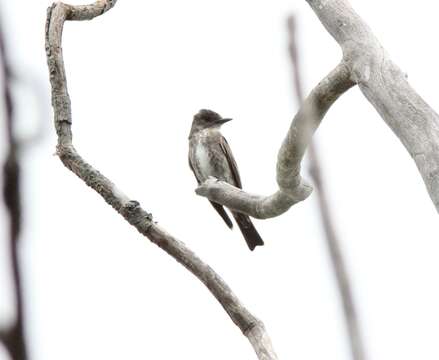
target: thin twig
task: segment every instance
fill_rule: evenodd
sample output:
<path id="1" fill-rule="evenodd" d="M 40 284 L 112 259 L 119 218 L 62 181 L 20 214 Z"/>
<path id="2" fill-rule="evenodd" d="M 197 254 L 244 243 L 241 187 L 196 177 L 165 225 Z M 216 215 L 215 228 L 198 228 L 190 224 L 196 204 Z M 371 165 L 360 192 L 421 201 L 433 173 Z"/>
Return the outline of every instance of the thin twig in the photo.
<path id="1" fill-rule="evenodd" d="M 232 320 L 241 330 L 251 343 L 255 352 L 260 360 L 273 360 L 277 359 L 266 331 L 262 322 L 250 313 L 239 300 L 229 287 L 212 268 L 195 255 L 186 245 L 174 238 L 152 221 L 152 216 L 142 209 L 137 201 L 131 200 L 116 188 L 114 184 L 85 161 L 77 152 L 72 143 L 72 118 L 70 98 L 68 94 L 65 71 L 62 53 L 62 33 L 64 22 L 68 20 L 89 20 L 104 13 L 112 7 L 116 1 L 108 1 L 100 0 L 91 5 L 83 6 L 74 6 L 61 3 L 54 3 L 48 10 L 46 26 L 46 49 L 52 92 L 52 102 L 55 120 L 55 126 L 58 137 L 57 154 L 64 165 L 104 198 L 107 203 L 111 206 L 142 234 L 170 255 L 185 267 L 204 284 L 223 307 Z"/>
<path id="2" fill-rule="evenodd" d="M 334 222 L 331 213 L 331 207 L 329 203 L 324 181 L 324 177 L 320 161 L 315 138 L 310 143 L 308 147 L 308 155 L 310 170 L 310 174 L 313 180 L 319 207 L 319 212 L 332 264 L 334 269 L 338 287 L 343 306 L 344 315 L 347 328 L 352 356 L 353 360 L 366 360 L 364 343 L 361 334 L 360 326 L 352 291 L 351 283 L 338 237 L 336 233 Z M 302 104 L 304 99 L 301 73 L 300 68 L 300 60 L 298 55 L 296 22 L 294 16 L 289 16 L 288 21 L 289 47 L 289 52 L 294 74 L 294 86 L 298 104 Z"/>
<path id="3" fill-rule="evenodd" d="M 9 215 L 9 229 L 10 233 L 9 248 L 12 270 L 13 287 L 15 302 L 15 319 L 12 325 L 7 328 L 0 331 L 1 335 L 1 340 L 13 360 L 23 360 L 27 359 L 27 352 L 24 338 L 22 286 L 18 252 L 21 223 L 20 175 L 20 168 L 18 160 L 18 145 L 14 135 L 13 122 L 13 104 L 10 87 L 11 73 L 6 52 L 6 46 L 2 30 L 0 27 L 0 56 L 3 85 L 2 89 L 5 106 L 6 134 L 8 147 L 6 159 L 3 168 L 4 179 L 3 190 L 4 201 Z"/>

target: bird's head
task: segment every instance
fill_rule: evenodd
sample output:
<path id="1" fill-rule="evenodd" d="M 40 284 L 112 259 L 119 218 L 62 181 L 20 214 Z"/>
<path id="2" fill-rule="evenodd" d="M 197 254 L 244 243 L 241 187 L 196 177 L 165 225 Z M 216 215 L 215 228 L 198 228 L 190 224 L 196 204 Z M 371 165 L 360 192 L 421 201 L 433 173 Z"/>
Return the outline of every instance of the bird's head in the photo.
<path id="1" fill-rule="evenodd" d="M 198 113 L 194 115 L 190 136 L 198 131 L 209 128 L 219 127 L 223 124 L 233 119 L 230 118 L 223 118 L 217 113 L 211 110 L 203 109 L 198 112 Z"/>

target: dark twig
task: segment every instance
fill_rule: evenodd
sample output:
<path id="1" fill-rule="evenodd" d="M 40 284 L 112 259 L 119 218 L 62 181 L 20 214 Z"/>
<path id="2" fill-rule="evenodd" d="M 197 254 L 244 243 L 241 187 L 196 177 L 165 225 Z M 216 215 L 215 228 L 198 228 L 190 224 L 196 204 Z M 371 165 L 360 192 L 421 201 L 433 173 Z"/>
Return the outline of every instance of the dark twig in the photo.
<path id="1" fill-rule="evenodd" d="M 3 168 L 4 179 L 3 194 L 6 207 L 9 214 L 9 220 L 10 236 L 9 247 L 11 263 L 16 315 L 14 323 L 7 328 L 0 331 L 0 339 L 9 353 L 12 359 L 17 360 L 23 360 L 27 359 L 27 353 L 24 338 L 22 287 L 19 262 L 19 256 L 18 252 L 21 223 L 20 175 L 20 168 L 18 160 L 18 146 L 14 135 L 13 126 L 13 104 L 10 87 L 11 77 L 11 73 L 6 54 L 6 46 L 2 30 L 0 28 L 0 47 L 1 67 L 3 83 L 2 89 L 5 108 L 6 132 L 7 143 L 9 148 Z"/>
<path id="2" fill-rule="evenodd" d="M 347 329 L 349 335 L 352 358 L 355 360 L 365 360 L 365 351 L 360 329 L 359 321 L 354 301 L 349 277 L 339 240 L 337 236 L 325 187 L 322 170 L 316 144 L 315 139 L 308 145 L 308 157 L 310 165 L 309 171 L 314 183 L 319 207 L 320 216 L 330 256 L 334 269 L 342 302 Z M 295 19 L 292 15 L 288 20 L 289 44 L 289 52 L 293 68 L 294 78 L 294 86 L 299 107 L 303 102 L 304 98 L 300 72 L 300 66 L 297 48 L 296 33 L 296 24 Z"/>

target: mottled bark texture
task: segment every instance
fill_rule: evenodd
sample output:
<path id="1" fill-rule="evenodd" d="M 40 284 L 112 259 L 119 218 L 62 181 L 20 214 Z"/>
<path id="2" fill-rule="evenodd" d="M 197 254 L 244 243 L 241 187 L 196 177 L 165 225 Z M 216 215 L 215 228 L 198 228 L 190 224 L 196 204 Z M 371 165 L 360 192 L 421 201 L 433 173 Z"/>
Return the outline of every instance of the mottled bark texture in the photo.
<path id="1" fill-rule="evenodd" d="M 249 194 L 211 178 L 195 191 L 206 198 L 257 218 L 268 218 L 282 214 L 292 205 L 308 196 L 311 190 L 302 180 L 299 173 L 302 156 L 310 142 L 311 136 L 326 112 L 338 96 L 355 84 L 359 86 L 361 91 L 404 145 L 416 164 L 423 179 L 435 207 L 439 212 L 439 116 L 414 90 L 408 83 L 405 75 L 391 60 L 370 29 L 354 11 L 347 0 L 306 0 L 327 30 L 342 48 L 343 54 L 342 62 L 334 72 L 323 80 L 310 94 L 295 117 L 285 140 L 279 152 L 277 170 L 278 192 L 274 195 L 266 197 Z M 310 111 L 305 110 L 314 104 L 315 108 Z"/>
<path id="2" fill-rule="evenodd" d="M 5 111 L 7 152 L 3 168 L 3 196 L 9 218 L 9 256 L 11 263 L 11 268 L 12 280 L 15 303 L 15 318 L 12 323 L 7 325 L 0 330 L 0 341 L 6 349 L 11 359 L 16 360 L 27 360 L 27 350 L 25 340 L 24 328 L 23 297 L 20 262 L 19 255 L 19 239 L 21 228 L 21 216 L 22 212 L 20 190 L 20 166 L 18 156 L 18 144 L 14 132 L 14 115 L 13 102 L 10 84 L 11 84 L 12 76 L 6 51 L 5 39 L 1 27 L 0 30 L 0 67 L 2 83 L 2 92 L 1 97 L 4 102 Z"/>
<path id="3" fill-rule="evenodd" d="M 101 195 L 106 202 L 110 205 L 141 233 L 183 265 L 205 285 L 220 303 L 232 320 L 249 340 L 260 360 L 273 360 L 277 359 L 268 336 L 262 323 L 246 309 L 228 286 L 212 268 L 200 259 L 183 243 L 173 237 L 152 221 L 152 215 L 143 210 L 137 201 L 131 200 L 116 188 L 114 184 L 85 161 L 77 152 L 72 143 L 72 133 L 71 126 L 72 122 L 71 105 L 68 93 L 61 46 L 63 26 L 66 20 L 89 20 L 104 13 L 115 5 L 116 1 L 101 1 L 85 6 L 74 6 L 61 3 L 54 3 L 48 10 L 46 28 L 46 50 L 52 90 L 52 104 L 54 112 L 55 127 L 58 137 L 57 154 L 65 166 L 73 172 L 89 186 Z"/>
<path id="4" fill-rule="evenodd" d="M 360 321 L 357 312 L 349 274 L 333 218 L 331 208 L 324 181 L 325 177 L 323 170 L 320 164 L 320 155 L 316 141 L 312 140 L 309 145 L 307 154 L 309 163 L 309 170 L 316 192 L 316 198 L 318 205 L 318 211 L 330 257 L 331 263 L 333 268 L 342 305 L 343 312 L 353 360 L 366 360 L 366 353 L 364 343 L 361 331 Z M 294 17 L 289 17 L 288 22 L 289 44 L 289 50 L 291 61 L 293 66 L 294 80 L 297 101 L 300 105 L 303 101 L 303 88 L 301 79 L 300 62 L 297 46 L 296 23 Z"/>

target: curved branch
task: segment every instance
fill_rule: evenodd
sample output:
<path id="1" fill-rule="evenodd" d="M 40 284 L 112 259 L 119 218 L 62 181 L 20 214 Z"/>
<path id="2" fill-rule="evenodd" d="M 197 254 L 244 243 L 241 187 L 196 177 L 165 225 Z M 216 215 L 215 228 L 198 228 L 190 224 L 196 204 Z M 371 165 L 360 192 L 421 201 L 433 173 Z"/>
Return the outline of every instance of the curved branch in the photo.
<path id="1" fill-rule="evenodd" d="M 63 25 L 66 20 L 88 20 L 102 14 L 114 5 L 116 1 L 98 1 L 92 5 L 82 6 L 73 6 L 61 3 L 55 3 L 48 10 L 46 26 L 46 51 L 52 89 L 52 105 L 54 110 L 55 126 L 58 137 L 57 154 L 65 166 L 73 172 L 89 186 L 101 195 L 107 203 L 111 206 L 142 234 L 174 258 L 185 267 L 205 285 L 223 307 L 232 320 L 249 340 L 260 360 L 276 360 L 277 358 L 262 322 L 250 313 L 239 300 L 229 287 L 213 269 L 194 254 L 187 246 L 170 235 L 152 221 L 152 216 L 142 209 L 137 201 L 131 200 L 115 187 L 113 183 L 90 165 L 78 154 L 73 146 L 71 126 L 72 122 L 70 99 L 68 94 L 61 46 Z"/>
<path id="2" fill-rule="evenodd" d="M 305 152 L 311 141 L 312 136 L 326 113 L 339 96 L 340 96 L 355 84 L 350 78 L 350 72 L 345 62 L 341 62 L 338 66 L 319 83 L 310 94 L 294 118 L 278 154 L 277 169 L 277 181 L 280 189 L 271 196 L 261 196 L 247 193 L 226 183 L 210 178 L 196 189 L 196 193 L 236 211 L 245 213 L 259 219 L 264 219 L 277 216 L 285 212 L 296 203 L 305 199 L 311 194 L 312 188 L 302 178 L 300 174 L 300 165 Z"/>
<path id="3" fill-rule="evenodd" d="M 343 80 L 340 84 L 342 93 L 356 83 L 367 99 L 375 108 L 383 119 L 404 145 L 415 162 L 427 188 L 431 199 L 439 213 L 439 116 L 416 92 L 408 83 L 405 75 L 391 60 L 368 26 L 354 11 L 347 0 L 306 0 L 329 32 L 343 49 Z M 238 211 L 246 213 L 257 218 L 267 218 L 280 215 L 297 202 L 305 199 L 310 194 L 310 188 L 302 180 L 298 174 L 301 157 L 309 142 L 310 137 L 321 119 L 309 117 L 311 132 L 292 132 L 295 120 L 281 149 L 278 161 L 278 182 L 280 189 L 274 195 L 266 197 L 258 196 L 239 191 L 220 182 L 209 181 L 201 185 L 195 192 L 200 195 Z M 301 116 L 302 108 L 296 118 Z M 330 76 L 324 81 L 331 81 Z M 316 112 L 321 113 L 318 107 Z M 306 119 L 301 122 L 306 123 Z"/>
<path id="4" fill-rule="evenodd" d="M 306 0 L 309 4 L 325 27 L 342 48 L 344 58 L 350 70 L 352 79 L 356 82 L 364 95 L 403 144 L 415 162 L 422 176 L 430 196 L 439 213 L 439 116 L 416 92 L 407 81 L 406 76 L 392 61 L 370 29 L 352 8 L 347 0 Z"/>

